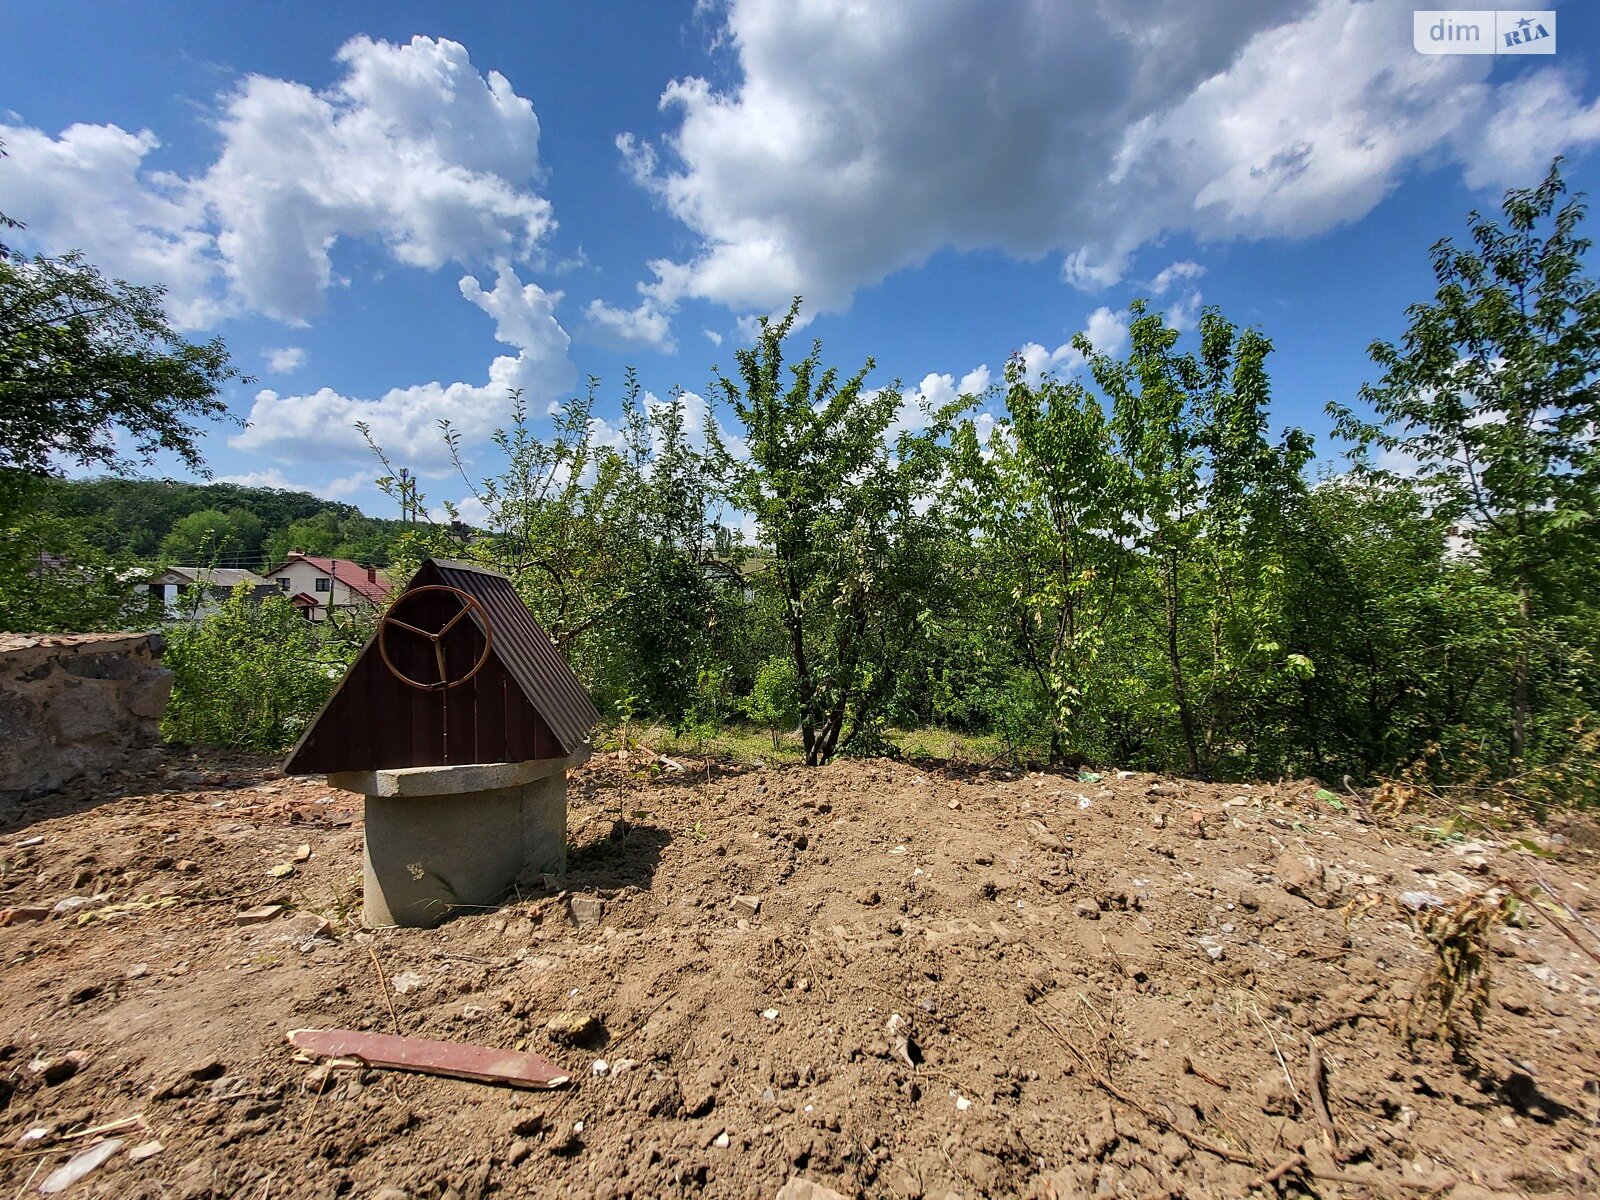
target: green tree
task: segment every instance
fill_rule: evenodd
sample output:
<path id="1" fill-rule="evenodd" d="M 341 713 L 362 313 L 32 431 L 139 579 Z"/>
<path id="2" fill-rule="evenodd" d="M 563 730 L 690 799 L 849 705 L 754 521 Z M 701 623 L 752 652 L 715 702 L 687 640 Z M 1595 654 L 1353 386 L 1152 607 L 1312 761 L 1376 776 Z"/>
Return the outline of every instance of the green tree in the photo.
<path id="1" fill-rule="evenodd" d="M 162 307 L 163 289 L 109 280 L 77 253 L 54 258 L 0 258 L 0 471 L 49 474 L 59 460 L 123 470 L 130 458 L 118 449 L 119 435 L 132 445 L 132 459 L 147 462 L 159 452 L 172 453 L 192 470 L 203 470 L 196 423 L 220 418 L 227 414 L 220 387 L 238 376 L 220 339 L 194 345 L 175 333 Z"/>
<path id="2" fill-rule="evenodd" d="M 1600 491 L 1600 387 L 1600 284 L 1582 270 L 1589 241 L 1578 232 L 1586 211 L 1582 195 L 1567 198 L 1558 158 L 1538 187 L 1507 192 L 1501 221 L 1473 213 L 1469 216 L 1470 248 L 1444 238 L 1432 247 L 1431 259 L 1438 286 L 1434 299 L 1408 308 L 1408 326 L 1398 345 L 1374 341 L 1369 352 L 1384 374 L 1360 393 L 1373 415 L 1372 420 L 1341 404 L 1329 406 L 1339 432 L 1364 452 L 1372 446 L 1415 466 L 1416 479 L 1442 516 L 1472 524 L 1474 544 L 1496 582 L 1516 598 L 1518 632 L 1510 684 L 1509 760 L 1514 771 L 1527 756 L 1535 645 L 1542 611 L 1558 601 L 1557 576 L 1573 577 L 1573 562 L 1595 562 Z"/>
<path id="3" fill-rule="evenodd" d="M 755 518 L 765 565 L 754 582 L 774 600 L 795 673 L 800 724 L 807 765 L 820 765 L 852 739 L 872 729 L 906 655 L 922 636 L 939 589 L 951 583 L 940 575 L 941 516 L 929 507 L 949 456 L 939 445 L 961 404 L 926 415 L 926 429 L 888 440 L 903 400 L 898 385 L 870 391 L 863 386 L 873 362 L 843 380 L 835 368 L 822 368 L 820 342 L 785 374 L 783 346 L 800 310 L 797 299 L 782 321 L 763 321 L 756 346 L 737 351 L 738 380 L 716 373 L 712 390 L 739 418 L 748 455 L 735 454 L 715 435 L 714 449 L 732 507 Z"/>
<path id="4" fill-rule="evenodd" d="M 1436 743 L 1454 753 L 1474 730 L 1493 727 L 1502 717 L 1496 695 L 1510 651 L 1514 608 L 1474 560 L 1448 554 L 1449 525 L 1415 486 L 1342 475 L 1322 480 L 1294 512 L 1285 606 L 1289 641 L 1315 666 L 1285 680 L 1275 699 L 1278 712 L 1263 714 L 1263 724 L 1285 725 L 1283 770 L 1332 778 L 1348 773 L 1362 779 L 1404 768 Z"/>
<path id="5" fill-rule="evenodd" d="M 1177 351 L 1180 333 L 1139 301 L 1131 305 L 1130 352 L 1124 361 L 1098 352 L 1081 333 L 1074 344 L 1088 358 L 1095 381 L 1112 403 L 1111 431 L 1129 474 L 1130 511 L 1137 531 L 1132 541 L 1145 555 L 1155 578 L 1160 648 L 1189 773 L 1208 772 L 1225 749 L 1237 749 L 1245 713 L 1276 671 L 1305 669 L 1305 664 L 1281 643 L 1283 516 L 1304 489 L 1300 473 L 1312 454 L 1310 441 L 1294 429 L 1276 447 L 1267 440 L 1269 339 L 1253 328 L 1241 331 L 1212 307 L 1200 318 L 1199 354 Z"/>
<path id="6" fill-rule="evenodd" d="M 159 556 L 174 565 L 231 566 L 241 562 L 257 566 L 262 542 L 262 522 L 245 508 L 225 512 L 209 509 L 189 514 L 176 522 L 161 543 Z"/>
<path id="7" fill-rule="evenodd" d="M 1135 565 L 1125 543 L 1135 530 L 1128 513 L 1130 475 L 1112 451 L 1112 438 L 1100 405 L 1078 381 L 1048 378 L 1035 385 L 1028 383 L 1023 362 L 1016 356 L 1007 363 L 1005 399 L 1009 415 L 982 445 L 972 421 L 963 423 L 955 440 L 960 466 L 956 505 L 962 525 L 977 535 L 977 560 L 968 574 L 972 588 L 988 592 L 987 608 L 998 615 L 994 635 L 1015 649 L 1019 663 L 1048 699 L 1051 762 L 1085 756 L 1084 734 L 1105 700 L 1095 692 L 1098 659 L 1123 602 L 1123 582 Z"/>

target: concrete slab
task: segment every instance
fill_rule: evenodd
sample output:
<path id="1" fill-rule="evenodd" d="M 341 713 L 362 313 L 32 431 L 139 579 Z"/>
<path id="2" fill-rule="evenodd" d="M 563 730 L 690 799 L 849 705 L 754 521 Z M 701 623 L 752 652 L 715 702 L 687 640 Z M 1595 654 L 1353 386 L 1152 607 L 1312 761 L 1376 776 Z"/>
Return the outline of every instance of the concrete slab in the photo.
<path id="1" fill-rule="evenodd" d="M 522 785 L 581 764 L 590 756 L 588 746 L 565 759 L 541 759 L 512 763 L 493 763 L 334 773 L 326 776 L 330 787 L 371 796 L 394 797 L 428 797 L 483 792 Z"/>

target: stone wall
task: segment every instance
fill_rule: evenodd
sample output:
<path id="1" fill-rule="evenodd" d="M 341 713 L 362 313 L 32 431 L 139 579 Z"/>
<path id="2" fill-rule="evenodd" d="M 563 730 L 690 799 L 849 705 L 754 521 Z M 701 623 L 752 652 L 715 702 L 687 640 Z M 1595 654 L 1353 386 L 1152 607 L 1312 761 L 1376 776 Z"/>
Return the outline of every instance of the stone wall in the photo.
<path id="1" fill-rule="evenodd" d="M 160 720 L 171 689 L 172 674 L 159 664 L 165 641 L 160 634 L 114 633 L 45 635 L 0 634 L 0 800 L 14 800 L 44 793 L 84 774 L 114 769 L 137 751 L 158 741 Z"/>

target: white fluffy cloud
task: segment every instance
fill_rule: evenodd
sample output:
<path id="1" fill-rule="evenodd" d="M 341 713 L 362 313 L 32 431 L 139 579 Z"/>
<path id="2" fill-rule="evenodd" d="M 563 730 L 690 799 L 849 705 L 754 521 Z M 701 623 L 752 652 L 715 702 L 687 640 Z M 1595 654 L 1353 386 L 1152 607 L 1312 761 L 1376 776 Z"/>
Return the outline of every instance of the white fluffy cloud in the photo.
<path id="1" fill-rule="evenodd" d="M 1573 76 L 1568 72 L 1551 68 L 1526 75 L 1501 89 L 1503 102 L 1467 149 L 1467 182 L 1474 187 L 1501 187 L 1531 184 L 1548 166 L 1553 156 L 1569 148 L 1600 143 L 1600 98 L 1584 107 Z"/>
<path id="2" fill-rule="evenodd" d="M 276 374 L 289 374 L 298 370 L 306 362 L 306 352 L 302 347 L 290 346 L 278 348 L 269 348 L 262 351 L 270 370 Z"/>
<path id="3" fill-rule="evenodd" d="M 770 310 L 798 292 L 823 309 L 842 310 L 854 291 L 944 249 L 996 248 L 1023 259 L 1059 254 L 1065 278 L 1087 287 L 1116 282 L 1136 250 L 1178 230 L 1203 238 L 1313 235 L 1366 214 L 1418 163 L 1462 162 L 1473 184 L 1495 183 L 1558 150 L 1600 141 L 1600 108 L 1584 107 L 1570 79 L 1542 66 L 1497 87 L 1490 57 L 1417 55 L 1411 46 L 1411 5 L 1395 0 L 1151 0 L 1134 8 L 1095 2 L 1011 5 L 955 0 L 907 6 L 843 0 L 726 0 L 719 37 L 735 61 L 727 86 L 692 77 L 670 83 L 660 100 L 676 127 L 657 144 L 624 133 L 617 142 L 632 173 L 698 240 L 687 258 L 653 260 L 647 292 L 665 308 L 693 296 L 743 310 Z M 1538 125 L 1531 150 L 1508 157 L 1493 149 Z"/>
<path id="4" fill-rule="evenodd" d="M 605 340 L 625 346 L 639 346 L 666 353 L 674 353 L 677 348 L 670 331 L 670 318 L 649 298 L 632 310 L 614 307 L 598 299 L 591 301 L 584 311 L 590 327 Z"/>
<path id="5" fill-rule="evenodd" d="M 214 477 L 214 482 L 234 484 L 245 487 L 272 488 L 296 490 L 303 490 L 301 486 L 289 481 L 278 467 L 232 474 L 219 474 Z"/>
<path id="6" fill-rule="evenodd" d="M 532 106 L 497 72 L 480 75 L 459 43 L 419 36 L 400 46 L 358 36 L 337 53 L 343 76 L 322 93 L 295 82 L 253 75 L 221 98 L 217 126 L 223 148 L 209 169 L 187 178 L 149 168 L 145 161 L 161 144 L 151 131 L 130 133 L 114 125 L 73 125 L 54 138 L 33 128 L 0 126 L 11 157 L 0 162 L 8 208 L 29 224 L 29 240 L 52 252 L 79 247 L 112 273 L 168 286 L 174 318 L 190 329 L 206 326 L 229 312 L 249 310 L 297 325 L 315 314 L 335 278 L 330 252 L 342 238 L 376 242 L 398 263 L 424 268 L 530 261 L 554 225 L 551 204 L 532 189 L 539 176 L 539 122 Z"/>
<path id="7" fill-rule="evenodd" d="M 186 181 L 167 173 L 144 170 L 144 159 L 161 145 L 150 131 L 130 133 L 114 125 L 72 124 L 54 139 L 36 129 L 0 124 L 9 157 L 0 160 L 0 177 L 7 214 L 26 222 L 27 231 L 10 242 L 54 254 L 77 249 L 111 275 L 167 288 L 171 319 L 185 329 L 205 328 L 223 314 L 222 271 L 201 199 Z"/>
<path id="8" fill-rule="evenodd" d="M 1023 360 L 1027 379 L 1035 386 L 1047 374 L 1064 374 L 1085 366 L 1085 359 L 1069 339 L 1052 350 L 1036 342 L 1027 343 L 1017 352 Z M 1128 344 L 1130 314 L 1126 311 L 1115 311 L 1102 305 L 1089 315 L 1083 332 L 1096 351 L 1114 356 L 1119 354 Z"/>
<path id="9" fill-rule="evenodd" d="M 1158 297 L 1163 295 L 1175 286 L 1189 284 L 1203 276 L 1206 272 L 1204 267 L 1192 261 L 1184 260 L 1175 262 L 1164 268 L 1150 281 L 1149 286 L 1153 294 Z"/>
<path id="10" fill-rule="evenodd" d="M 282 462 L 347 461 L 352 454 L 366 454 L 365 442 L 354 426 L 363 421 L 394 462 L 426 473 L 446 470 L 450 460 L 437 423 L 444 419 L 460 430 L 467 447 L 477 443 L 509 418 L 512 389 L 522 389 L 530 402 L 546 401 L 573 384 L 574 370 L 568 354 L 570 339 L 553 314 L 563 294 L 522 282 L 510 267 L 501 267 L 494 288 L 486 290 L 474 275 L 460 279 L 460 293 L 496 321 L 495 339 L 517 348 L 518 354 L 494 357 L 485 384 L 432 382 L 392 389 L 374 400 L 348 396 L 327 388 L 305 395 L 284 395 L 265 389 L 256 395 L 246 430 L 228 440 L 235 449 L 263 454 Z"/>

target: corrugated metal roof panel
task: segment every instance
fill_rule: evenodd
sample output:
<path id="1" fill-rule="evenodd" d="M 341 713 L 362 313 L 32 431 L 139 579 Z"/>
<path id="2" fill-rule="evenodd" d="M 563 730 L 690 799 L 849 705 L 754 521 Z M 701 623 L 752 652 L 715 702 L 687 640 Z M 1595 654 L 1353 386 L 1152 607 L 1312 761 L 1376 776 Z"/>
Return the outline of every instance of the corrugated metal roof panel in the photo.
<path id="1" fill-rule="evenodd" d="M 475 596 L 489 615 L 497 655 L 569 754 L 583 742 L 599 717 L 588 692 L 530 612 L 507 577 L 488 568 L 452 560 L 429 559 L 417 576 L 419 582 L 431 563 L 441 582 Z"/>

